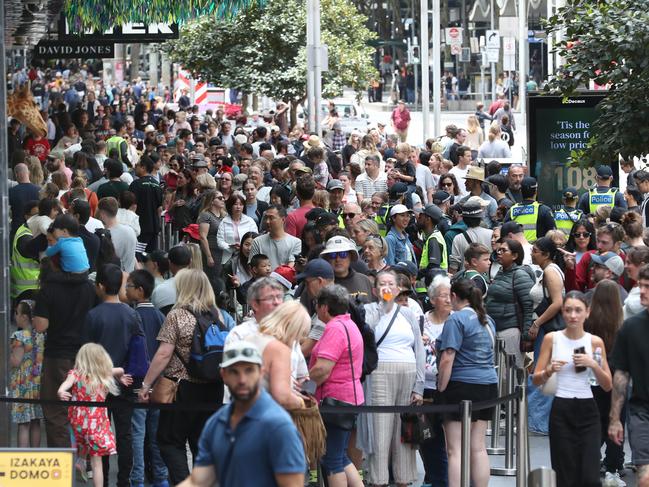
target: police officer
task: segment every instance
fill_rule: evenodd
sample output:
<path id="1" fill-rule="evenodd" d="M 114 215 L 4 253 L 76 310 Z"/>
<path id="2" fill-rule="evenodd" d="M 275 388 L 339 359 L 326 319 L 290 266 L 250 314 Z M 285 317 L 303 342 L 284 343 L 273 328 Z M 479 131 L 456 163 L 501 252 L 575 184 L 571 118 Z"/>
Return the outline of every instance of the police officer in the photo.
<path id="1" fill-rule="evenodd" d="M 404 183 L 400 182 L 396 182 L 389 189 L 389 202 L 380 207 L 375 217 L 375 220 L 379 228 L 379 236 L 386 237 L 388 230 L 389 232 L 390 220 L 389 214 L 392 207 L 398 204 L 404 204 L 404 198 L 408 191 L 408 186 Z"/>
<path id="2" fill-rule="evenodd" d="M 438 268 L 445 271 L 448 269 L 447 246 L 442 234 L 436 227 L 443 218 L 443 213 L 435 204 L 429 204 L 419 214 L 417 218 L 417 226 L 423 233 L 424 241 L 419 266 L 420 272 L 433 268 Z"/>
<path id="3" fill-rule="evenodd" d="M 521 184 L 522 202 L 514 204 L 510 209 L 505 218 L 505 222 L 510 221 L 515 221 L 523 226 L 525 237 L 529 243 L 533 243 L 539 238 L 546 235 L 548 231 L 556 228 L 554 218 L 551 209 L 547 206 L 536 201 L 537 191 L 538 185 L 536 179 L 532 177 L 525 177 Z"/>
<path id="4" fill-rule="evenodd" d="M 108 157 L 116 159 L 130 167 L 131 163 L 128 157 L 128 145 L 123 136 L 127 133 L 124 125 L 121 121 L 116 121 L 113 126 L 115 132 L 111 137 L 106 140 L 106 145 Z"/>
<path id="5" fill-rule="evenodd" d="M 437 229 L 444 235 L 449 228 L 452 224 L 452 221 L 448 214 L 451 204 L 453 197 L 447 191 L 439 190 L 434 193 L 433 198 L 433 204 L 437 206 L 441 210 L 442 214 L 442 218 L 437 224 Z"/>
<path id="6" fill-rule="evenodd" d="M 568 187 L 563 192 L 562 198 L 563 204 L 554 213 L 556 228 L 562 231 L 565 235 L 569 235 L 574 224 L 582 218 L 583 212 L 575 207 L 579 198 L 576 187 Z"/>
<path id="7" fill-rule="evenodd" d="M 617 188 L 611 186 L 613 179 L 613 173 L 610 166 L 602 165 L 597 168 L 597 186 L 582 195 L 577 206 L 583 213 L 594 215 L 597 210 L 600 206 L 608 206 L 612 208 L 615 206 L 626 209 L 627 205 L 623 195 Z"/>

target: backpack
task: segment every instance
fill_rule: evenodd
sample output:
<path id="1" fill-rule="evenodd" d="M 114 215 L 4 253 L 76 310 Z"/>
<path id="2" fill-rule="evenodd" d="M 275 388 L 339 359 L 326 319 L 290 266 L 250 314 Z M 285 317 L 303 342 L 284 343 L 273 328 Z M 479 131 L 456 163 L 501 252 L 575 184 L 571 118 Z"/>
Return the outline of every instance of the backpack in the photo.
<path id="1" fill-rule="evenodd" d="M 189 361 L 186 363 L 181 359 L 191 377 L 213 383 L 221 383 L 220 368 L 223 358 L 223 351 L 226 338 L 229 332 L 228 328 L 223 324 L 219 318 L 219 313 L 217 309 L 213 309 L 200 315 L 192 313 L 195 317 L 197 321 L 193 334 L 190 350 Z"/>
<path id="2" fill-rule="evenodd" d="M 350 301 L 350 308 L 349 310 L 351 318 L 357 326 L 361 334 L 363 341 L 363 359 L 361 381 L 363 381 L 366 376 L 371 374 L 377 367 L 378 363 L 378 355 L 374 332 L 370 326 L 366 323 L 365 316 L 365 310 L 362 304 L 356 299 Z"/>

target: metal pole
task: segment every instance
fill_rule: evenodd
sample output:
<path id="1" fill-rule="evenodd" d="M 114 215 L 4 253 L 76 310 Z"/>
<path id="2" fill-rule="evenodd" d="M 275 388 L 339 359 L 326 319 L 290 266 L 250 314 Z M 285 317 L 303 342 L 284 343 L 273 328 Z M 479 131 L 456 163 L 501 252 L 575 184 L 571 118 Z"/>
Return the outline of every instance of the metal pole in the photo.
<path id="1" fill-rule="evenodd" d="M 513 401 L 507 401 L 506 406 L 505 457 L 505 463 L 504 467 L 495 467 L 491 468 L 491 474 L 498 476 L 513 476 L 517 473 L 514 463 L 514 412 Z M 512 394 L 514 391 L 514 385 L 516 380 L 515 359 L 515 355 L 507 355 L 506 359 L 507 369 L 507 394 Z"/>
<path id="2" fill-rule="evenodd" d="M 465 400 L 460 402 L 461 416 L 461 478 L 460 487 L 470 487 L 471 441 L 471 415 L 472 405 L 471 401 Z"/>
<path id="3" fill-rule="evenodd" d="M 10 291 L 9 282 L 9 250 L 10 246 L 9 237 L 9 217 L 8 184 L 9 171 L 8 162 L 6 96 L 6 81 L 5 38 L 3 31 L 0 49 L 0 72 L 1 78 L 0 89 L 0 193 L 2 200 L 0 207 L 0 221 L 3 237 L 0 246 L 0 321 L 3 325 L 3 332 L 1 336 L 2 343 L 0 347 L 2 351 L 0 363 L 0 390 L 4 393 L 8 386 L 8 373 L 9 337 L 11 318 L 9 295 Z M 8 403 L 3 403 L 0 407 L 0 444 L 6 447 L 10 446 L 11 438 Z M 5 23 L 4 12 L 4 6 L 0 10 L 0 26 L 4 27 Z"/>
<path id="4" fill-rule="evenodd" d="M 423 139 L 424 143 L 429 135 L 429 113 L 430 109 L 429 72 L 429 46 L 428 23 L 428 0 L 420 0 L 420 18 L 421 30 L 420 39 L 421 43 L 420 48 L 422 88 L 421 94 L 423 126 Z"/>
<path id="5" fill-rule="evenodd" d="M 434 113 L 433 122 L 433 137 L 439 136 L 441 132 L 441 68 L 440 63 L 441 41 L 440 18 L 440 0 L 433 0 L 432 30 L 433 46 L 433 52 L 434 56 L 433 61 L 433 109 Z"/>
<path id="6" fill-rule="evenodd" d="M 547 467 L 541 467 L 529 473 L 528 479 L 528 483 L 529 487 L 556 487 L 556 474 L 551 468 Z"/>
<path id="7" fill-rule="evenodd" d="M 550 33 L 547 37 L 547 48 L 548 52 L 547 61 L 547 66 L 548 78 L 552 75 L 554 71 L 554 54 L 551 52 L 554 47 L 554 39 L 553 41 L 554 34 Z M 549 19 L 553 16 L 554 10 L 554 0 L 547 0 L 547 18 Z"/>
<path id="8" fill-rule="evenodd" d="M 526 487 L 529 468 L 528 431 L 527 424 L 528 413 L 527 392 L 526 376 L 524 376 L 520 386 L 518 388 L 521 393 L 521 396 L 518 402 L 517 433 L 516 462 L 516 487 Z"/>
<path id="9" fill-rule="evenodd" d="M 487 453 L 493 455 L 501 455 L 505 453 L 505 448 L 498 446 L 500 434 L 500 406 L 495 406 L 491 422 L 491 430 L 490 447 L 487 447 Z M 505 370 L 504 339 L 498 338 L 495 345 L 496 355 L 496 364 L 498 376 L 498 397 L 502 396 L 504 392 Z"/>
<path id="10" fill-rule="evenodd" d="M 320 0 L 312 0 L 313 16 L 313 21 L 314 71 L 313 69 L 314 82 L 313 86 L 314 90 L 314 100 L 315 112 L 318 113 L 321 107 L 322 77 L 322 56 L 321 35 Z M 315 120 L 315 125 L 314 130 L 319 137 L 322 137 L 321 117 L 316 115 Z"/>
<path id="11" fill-rule="evenodd" d="M 527 72 L 527 59 L 528 55 L 527 44 L 527 0 L 518 0 L 519 25 L 518 23 L 519 31 L 519 86 L 518 95 L 519 109 L 522 119 L 525 120 L 526 114 L 526 98 L 525 100 L 526 86 L 525 79 Z"/>
<path id="12" fill-rule="evenodd" d="M 416 110 L 418 103 L 418 96 L 419 76 L 417 66 L 414 55 L 413 55 L 413 62 L 414 88 L 414 109 Z M 411 16 L 412 20 L 411 29 L 411 34 L 413 50 L 413 54 L 414 54 L 414 47 L 417 43 L 416 35 L 415 30 L 415 1 L 417 0 L 412 0 L 411 7 Z M 420 51 L 420 62 L 423 54 Z"/>
<path id="13" fill-rule="evenodd" d="M 312 132 L 315 128 L 318 111 L 315 105 L 314 96 L 314 33 L 313 4 L 315 0 L 307 0 L 306 8 L 307 20 L 306 31 L 307 53 L 307 98 L 308 120 L 308 130 Z"/>
<path id="14" fill-rule="evenodd" d="M 491 97 L 493 103 L 496 99 L 496 63 L 490 63 L 491 71 Z M 495 1 L 491 0 L 490 7 L 490 24 L 491 30 L 495 30 Z"/>

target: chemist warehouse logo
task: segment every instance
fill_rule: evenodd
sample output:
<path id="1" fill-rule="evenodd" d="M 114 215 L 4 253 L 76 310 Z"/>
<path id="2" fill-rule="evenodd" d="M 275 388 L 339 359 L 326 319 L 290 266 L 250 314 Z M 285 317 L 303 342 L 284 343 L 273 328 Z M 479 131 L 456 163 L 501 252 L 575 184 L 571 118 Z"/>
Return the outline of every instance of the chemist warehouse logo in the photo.
<path id="1" fill-rule="evenodd" d="M 583 99 L 577 99 L 573 98 L 563 97 L 561 103 L 564 104 L 585 104 L 587 100 Z"/>
<path id="2" fill-rule="evenodd" d="M 8 474 L 9 479 L 14 480 L 30 480 L 34 481 L 41 480 L 57 480 L 61 478 L 62 472 L 59 459 L 55 458 L 19 458 L 13 457 L 10 462 L 10 468 Z M 0 477 L 5 477 L 7 472 L 1 472 Z"/>

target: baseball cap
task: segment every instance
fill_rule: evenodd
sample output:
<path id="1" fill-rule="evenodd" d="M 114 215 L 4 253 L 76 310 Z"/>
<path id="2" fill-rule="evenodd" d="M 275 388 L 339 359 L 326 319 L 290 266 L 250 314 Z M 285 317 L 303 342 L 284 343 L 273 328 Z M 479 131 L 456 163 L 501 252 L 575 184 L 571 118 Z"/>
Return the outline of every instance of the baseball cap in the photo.
<path id="1" fill-rule="evenodd" d="M 392 270 L 403 273 L 411 277 L 416 277 L 418 273 L 417 265 L 413 262 L 407 261 L 401 261 L 391 267 Z"/>
<path id="2" fill-rule="evenodd" d="M 439 223 L 443 216 L 443 212 L 434 204 L 430 204 L 425 206 L 421 212 L 432 219 L 435 224 Z"/>
<path id="3" fill-rule="evenodd" d="M 226 368 L 240 362 L 262 365 L 262 358 L 257 347 L 253 344 L 244 340 L 233 342 L 225 345 L 223 352 L 223 360 L 220 367 L 222 368 Z"/>
<path id="4" fill-rule="evenodd" d="M 602 165 L 596 168 L 597 175 L 597 178 L 602 179 L 608 179 L 610 178 L 614 175 L 610 166 Z"/>
<path id="5" fill-rule="evenodd" d="M 570 200 L 575 199 L 579 196 L 578 193 L 577 188 L 573 187 L 569 187 L 564 189 L 563 194 L 563 198 L 567 200 Z"/>
<path id="6" fill-rule="evenodd" d="M 156 130 L 154 126 L 152 125 L 147 125 L 144 130 L 144 133 L 155 132 Z"/>
<path id="7" fill-rule="evenodd" d="M 396 199 L 407 192 L 408 191 L 408 187 L 405 183 L 399 182 L 395 182 L 389 190 L 389 195 L 390 199 Z"/>
<path id="8" fill-rule="evenodd" d="M 337 179 L 333 179 L 328 182 L 327 187 L 327 191 L 332 191 L 337 189 L 344 190 L 344 186 L 342 182 Z"/>
<path id="9" fill-rule="evenodd" d="M 451 199 L 451 195 L 447 192 L 445 191 L 439 190 L 434 193 L 433 198 L 433 203 L 436 205 L 440 205 L 450 200 Z"/>
<path id="10" fill-rule="evenodd" d="M 321 277 L 322 278 L 332 280 L 334 279 L 334 270 L 329 262 L 321 258 L 316 258 L 308 261 L 302 273 L 297 275 L 297 280 L 300 281 L 309 278 Z"/>
<path id="11" fill-rule="evenodd" d="M 358 256 L 355 243 L 348 238 L 341 236 L 334 236 L 327 241 L 324 249 L 320 255 L 322 256 L 333 253 L 340 252 L 352 252 L 352 260 L 355 260 Z"/>
<path id="12" fill-rule="evenodd" d="M 538 185 L 537 181 L 534 177 L 527 176 L 523 178 L 521 185 L 521 189 L 524 191 L 534 190 L 537 189 Z"/>
<path id="13" fill-rule="evenodd" d="M 595 264 L 607 267 L 615 276 L 621 276 L 624 272 L 624 262 L 620 256 L 613 252 L 610 251 L 600 255 L 596 254 L 592 254 L 591 259 Z"/>
<path id="14" fill-rule="evenodd" d="M 405 213 L 412 212 L 412 210 L 409 210 L 406 206 L 401 204 L 396 204 L 398 205 L 393 206 L 390 211 L 390 217 L 392 217 L 396 215 Z"/>
<path id="15" fill-rule="evenodd" d="M 515 221 L 508 221 L 502 225 L 501 230 L 501 236 L 505 237 L 509 234 L 516 234 L 523 233 L 523 226 Z"/>
<path id="16" fill-rule="evenodd" d="M 240 144 L 244 144 L 248 142 L 248 138 L 246 135 L 242 134 L 239 134 L 234 137 L 236 143 L 242 145 Z"/>
<path id="17" fill-rule="evenodd" d="M 472 199 L 474 198 L 470 198 L 466 201 L 460 205 L 460 212 L 463 217 L 481 217 L 484 213 L 483 209 L 483 205 L 479 202 Z"/>
<path id="18" fill-rule="evenodd" d="M 334 214 L 326 211 L 321 213 L 316 217 L 315 222 L 316 227 L 320 227 L 328 225 L 338 225 L 338 217 Z"/>

